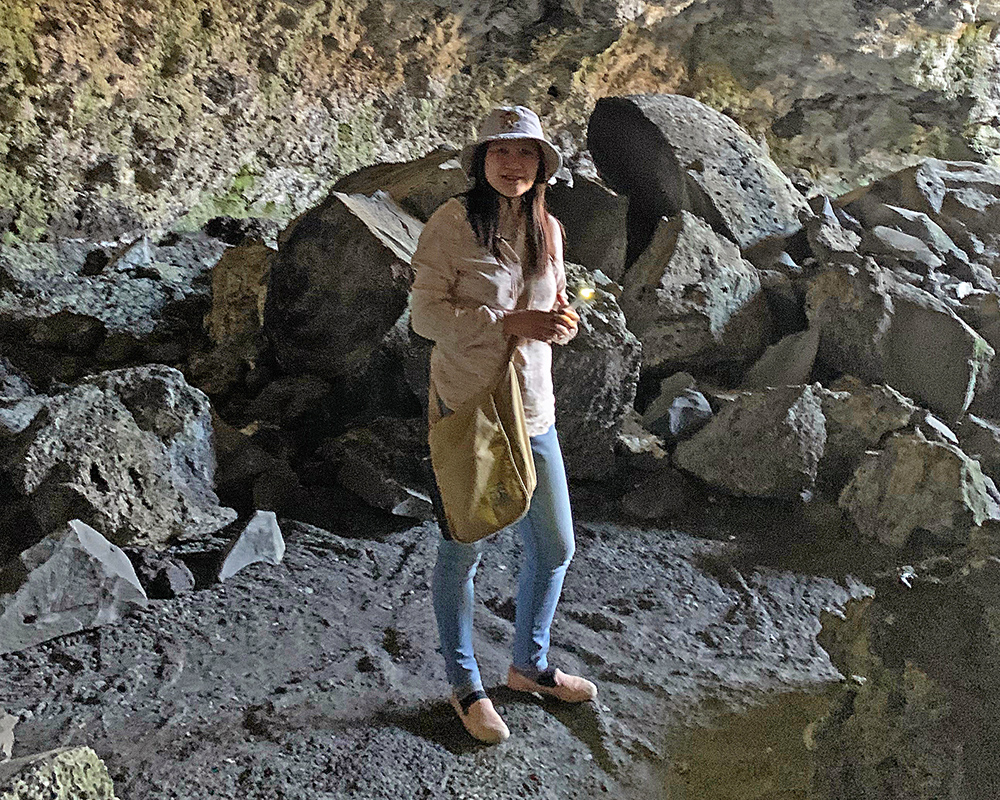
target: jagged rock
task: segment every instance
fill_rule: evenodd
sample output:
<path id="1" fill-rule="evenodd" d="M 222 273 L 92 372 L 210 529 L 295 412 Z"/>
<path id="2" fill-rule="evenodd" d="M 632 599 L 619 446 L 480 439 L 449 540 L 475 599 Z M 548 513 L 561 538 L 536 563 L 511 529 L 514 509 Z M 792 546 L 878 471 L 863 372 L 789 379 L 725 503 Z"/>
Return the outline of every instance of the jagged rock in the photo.
<path id="1" fill-rule="evenodd" d="M 599 273 L 589 273 L 578 265 L 566 263 L 567 283 L 571 287 L 586 283 L 594 288 L 594 298 L 579 306 L 580 319 L 578 335 L 566 345 L 553 347 L 553 377 L 560 442 L 568 474 L 575 479 L 600 478 L 614 469 L 614 453 L 623 420 L 632 408 L 637 389 L 642 350 L 640 343 L 626 326 L 626 320 L 611 290 L 615 286 Z"/>
<path id="2" fill-rule="evenodd" d="M 621 498 L 620 505 L 625 514 L 638 519 L 647 520 L 669 518 L 682 513 L 689 507 L 694 496 L 694 491 L 688 479 L 680 472 L 665 464 L 658 472 L 643 474 L 638 484 Z"/>
<path id="3" fill-rule="evenodd" d="M 807 314 L 811 325 L 820 331 L 818 359 L 828 368 L 855 375 L 871 383 L 885 383 L 912 397 L 949 420 L 954 420 L 967 410 L 976 394 L 985 390 L 984 377 L 994 354 L 992 347 L 939 300 L 915 287 L 900 283 L 887 271 L 868 261 L 862 268 L 836 267 L 825 270 L 810 282 L 807 294 Z M 931 342 L 935 357 L 927 353 Z"/>
<path id="4" fill-rule="evenodd" d="M 996 224 L 996 215 L 1000 206 L 1000 168 L 979 163 L 964 161 L 946 161 L 930 158 L 920 164 L 885 177 L 840 199 L 840 203 L 851 213 L 863 218 L 866 210 L 871 211 L 875 201 L 923 213 L 946 233 L 949 238 L 965 252 L 971 261 L 985 264 L 995 272 L 1000 270 L 1000 236 Z"/>
<path id="5" fill-rule="evenodd" d="M 663 438 L 666 442 L 674 442 L 689 438 L 706 424 L 712 417 L 713 411 L 709 402 L 702 393 L 692 388 L 686 388 L 675 394 L 669 402 L 669 406 L 663 414 L 659 413 L 665 393 L 661 394 L 654 403 L 657 407 L 652 414 L 649 408 L 643 418 L 643 424 L 652 433 Z"/>
<path id="6" fill-rule="evenodd" d="M 264 325 L 279 365 L 288 374 L 311 373 L 329 381 L 361 381 L 375 349 L 406 308 L 411 274 L 410 263 L 423 223 L 401 210 L 386 193 L 377 193 L 372 198 L 333 192 L 323 204 L 302 216 L 287 232 L 271 270 L 265 312 Z"/>
<path id="7" fill-rule="evenodd" d="M 66 526 L 27 550 L 0 571 L 0 616 L 0 653 L 15 652 L 59 636 L 114 622 L 131 609 L 147 607 L 147 598 L 125 553 L 92 528 L 78 520 L 72 520 Z"/>
<path id="8" fill-rule="evenodd" d="M 860 260 L 857 250 L 863 238 L 856 232 L 843 226 L 834 211 L 828 198 L 821 196 L 819 208 L 812 206 L 816 212 L 816 216 L 806 221 L 805 225 L 806 237 L 812 254 L 822 262 L 833 263 L 855 263 Z"/>
<path id="9" fill-rule="evenodd" d="M 826 438 L 826 429 L 822 406 L 822 388 L 818 384 L 810 386 L 792 386 L 741 394 L 719 411 L 705 427 L 691 438 L 679 444 L 674 453 L 674 464 L 681 469 L 694 474 L 710 485 L 738 495 L 794 499 L 810 492 L 816 479 L 818 464 L 823 455 Z"/>
<path id="10" fill-rule="evenodd" d="M 630 197 L 630 216 L 641 215 L 646 221 L 646 239 L 629 243 L 632 262 L 638 251 L 632 248 L 643 246 L 661 216 L 675 216 L 684 209 L 708 221 L 720 235 L 727 236 L 743 250 L 769 236 L 787 235 L 800 227 L 799 214 L 810 214 L 806 202 L 770 158 L 766 151 L 730 118 L 687 96 L 663 94 L 600 98 L 588 124 L 587 143 L 599 171 L 611 188 Z"/>
<path id="11" fill-rule="evenodd" d="M 0 765 L 0 799 L 5 800 L 116 800 L 113 783 L 105 765 L 90 747 L 76 747 L 56 750 L 16 759 Z"/>
<path id="12" fill-rule="evenodd" d="M 572 188 L 563 183 L 557 183 L 546 192 L 546 200 L 550 210 L 565 227 L 565 261 L 580 264 L 589 271 L 600 270 L 613 281 L 621 283 L 625 269 L 628 199 L 613 192 L 598 179 L 592 178 L 575 171 L 572 175 Z"/>
<path id="13" fill-rule="evenodd" d="M 697 382 L 689 373 L 678 372 L 660 381 L 659 395 L 646 407 L 641 419 L 641 425 L 651 433 L 658 436 L 671 436 L 671 410 L 679 397 L 692 394 L 697 394 Z M 709 405 L 707 417 L 703 415 L 705 422 L 711 415 L 711 409 Z"/>
<path id="14" fill-rule="evenodd" d="M 171 599 L 193 591 L 195 587 L 195 579 L 191 571 L 183 561 L 158 553 L 149 549 L 141 549 L 127 548 L 126 552 L 136 572 L 139 581 L 149 599 Z"/>
<path id="15" fill-rule="evenodd" d="M 285 551 L 285 544 L 274 511 L 258 511 L 236 537 L 223 555 L 217 576 L 219 581 L 225 581 L 249 565 L 261 562 L 276 565 L 281 562 Z"/>
<path id="16" fill-rule="evenodd" d="M 861 533 L 895 548 L 903 548 L 917 530 L 923 531 L 940 541 L 959 544 L 968 542 L 971 528 L 991 519 L 1000 518 L 1000 512 L 978 463 L 953 445 L 927 441 L 920 432 L 895 434 L 882 451 L 866 456 L 841 494 L 839 504 L 850 516 Z"/>
<path id="17" fill-rule="evenodd" d="M 224 253 L 212 271 L 212 308 L 205 317 L 204 324 L 213 342 L 217 344 L 258 331 L 263 325 L 265 300 L 271 264 L 276 254 L 274 250 L 261 244 L 233 246 Z"/>
<path id="18" fill-rule="evenodd" d="M 365 428 L 350 431 L 323 448 L 323 453 L 336 477 L 337 482 L 372 506 L 398 516 L 427 520 L 434 517 L 428 477 L 422 458 L 427 452 L 427 432 L 423 420 L 401 420 L 378 418 Z"/>
<path id="19" fill-rule="evenodd" d="M 741 387 L 748 390 L 761 389 L 770 386 L 801 385 L 807 383 L 811 375 L 819 343 L 819 331 L 813 327 L 804 331 L 786 336 L 776 343 L 770 346 L 745 375 Z"/>
<path id="20" fill-rule="evenodd" d="M 0 356 L 0 397 L 16 400 L 32 396 L 35 392 L 29 381 L 4 357 Z"/>
<path id="21" fill-rule="evenodd" d="M 850 478 L 866 451 L 879 448 L 886 435 L 908 428 L 919 410 L 913 403 L 890 387 L 882 385 L 870 386 L 851 376 L 846 376 L 822 393 L 822 404 L 826 425 L 827 436 L 823 456 L 818 467 L 817 486 L 832 494 L 838 494 Z"/>
<path id="22" fill-rule="evenodd" d="M 227 246 L 202 234 L 172 235 L 154 245 L 141 238 L 123 252 L 113 253 L 98 274 L 87 274 L 87 257 L 101 250 L 81 240 L 4 246 L 0 253 L 0 314 L 0 344 L 5 354 L 41 388 L 53 381 L 71 382 L 94 370 L 144 361 L 174 362 L 182 360 L 191 339 L 201 336 L 202 317 L 208 308 L 210 272 Z"/>
<path id="23" fill-rule="evenodd" d="M 629 477 L 637 473 L 661 471 L 665 462 L 669 464 L 669 456 L 663 440 L 644 428 L 641 419 L 633 408 L 625 415 L 619 432 L 615 450 L 616 469 Z"/>
<path id="24" fill-rule="evenodd" d="M 436 209 L 448 199 L 465 191 L 467 187 L 467 178 L 458 160 L 458 151 L 446 148 L 441 148 L 421 158 L 401 163 L 384 163 L 367 166 L 341 178 L 333 185 L 333 191 L 345 194 L 370 196 L 382 190 L 405 212 L 425 223 Z"/>
<path id="25" fill-rule="evenodd" d="M 771 337 L 782 337 L 805 330 L 807 322 L 803 305 L 803 293 L 790 276 L 781 270 L 757 269 L 772 323 Z"/>
<path id="26" fill-rule="evenodd" d="M 972 458 L 978 461 L 984 473 L 995 480 L 1000 479 L 1000 426 L 988 420 L 969 413 L 962 419 L 955 429 L 961 449 Z"/>
<path id="27" fill-rule="evenodd" d="M 76 517 L 98 528 L 114 543 L 157 544 L 179 537 L 214 532 L 235 518 L 233 510 L 220 507 L 213 489 L 214 460 L 209 402 L 205 395 L 189 386 L 177 370 L 156 365 L 99 373 L 57 396 L 47 397 L 35 423 L 7 441 L 0 439 L 0 471 L 17 497 L 24 499 L 42 536 Z M 8 539 L 0 542 L 10 556 L 32 543 Z"/>
<path id="28" fill-rule="evenodd" d="M 863 252 L 878 255 L 888 255 L 902 262 L 905 268 L 921 275 L 926 275 L 944 266 L 944 261 L 931 251 L 930 247 L 919 238 L 885 226 L 875 226 L 869 231 L 864 243 Z"/>
<path id="29" fill-rule="evenodd" d="M 10 760 L 14 741 L 14 730 L 19 718 L 9 714 L 0 706 L 0 763 Z"/>
<path id="30" fill-rule="evenodd" d="M 643 366 L 660 369 L 689 365 L 703 366 L 725 361 L 745 362 L 757 356 L 764 348 L 770 324 L 767 306 L 756 269 L 742 258 L 732 243 L 716 235 L 708 225 L 687 212 L 681 212 L 679 216 L 661 221 L 651 242 L 626 275 L 621 302 L 630 328 L 643 343 Z"/>

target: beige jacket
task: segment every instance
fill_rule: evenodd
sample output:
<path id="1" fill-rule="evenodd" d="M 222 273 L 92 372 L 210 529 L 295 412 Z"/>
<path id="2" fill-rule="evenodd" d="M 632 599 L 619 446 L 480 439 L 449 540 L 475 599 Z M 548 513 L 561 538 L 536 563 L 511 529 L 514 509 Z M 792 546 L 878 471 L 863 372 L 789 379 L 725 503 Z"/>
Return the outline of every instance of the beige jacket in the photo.
<path id="1" fill-rule="evenodd" d="M 431 419 L 436 418 L 435 394 L 447 408 L 455 409 L 499 377 L 509 343 L 503 332 L 503 316 L 516 307 L 524 285 L 521 267 L 523 241 L 501 242 L 502 260 L 498 260 L 477 243 L 462 202 L 452 198 L 434 213 L 423 230 L 411 263 L 416 273 L 411 296 L 411 323 L 416 333 L 435 342 L 431 358 Z M 532 437 L 544 433 L 555 421 L 555 402 L 552 379 L 552 353 L 550 343 L 534 340 L 522 340 L 515 351 L 514 362 L 521 386 L 528 432 Z M 531 282 L 529 309 L 551 310 L 566 301 L 561 232 L 557 222 L 551 217 L 556 247 L 548 269 Z M 501 217 L 501 233 L 508 221 Z"/>

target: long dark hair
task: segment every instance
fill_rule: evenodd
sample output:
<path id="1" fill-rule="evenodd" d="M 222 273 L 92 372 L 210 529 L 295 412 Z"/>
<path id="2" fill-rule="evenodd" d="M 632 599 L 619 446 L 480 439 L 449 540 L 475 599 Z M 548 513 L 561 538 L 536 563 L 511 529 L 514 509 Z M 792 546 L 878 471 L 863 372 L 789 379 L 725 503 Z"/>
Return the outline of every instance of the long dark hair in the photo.
<path id="1" fill-rule="evenodd" d="M 466 202 L 467 218 L 479 243 L 500 261 L 499 208 L 500 194 L 489 184 L 485 172 L 485 161 L 489 142 L 478 145 L 473 154 L 472 165 L 472 186 L 464 195 Z M 532 188 L 520 198 L 527 225 L 523 269 L 524 277 L 533 277 L 545 270 L 552 248 L 546 223 L 548 214 L 545 201 L 546 180 L 544 159 L 539 151 L 539 166 Z"/>

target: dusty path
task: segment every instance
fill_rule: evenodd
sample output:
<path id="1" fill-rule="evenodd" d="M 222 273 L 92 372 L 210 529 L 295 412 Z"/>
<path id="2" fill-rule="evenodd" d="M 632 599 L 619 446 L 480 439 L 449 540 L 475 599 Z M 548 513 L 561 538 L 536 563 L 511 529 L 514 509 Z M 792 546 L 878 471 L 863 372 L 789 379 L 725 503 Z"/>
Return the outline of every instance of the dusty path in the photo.
<path id="1" fill-rule="evenodd" d="M 601 693 L 597 704 L 568 709 L 496 688 L 494 696 L 512 731 L 512 740 L 497 748 L 478 747 L 467 738 L 444 699 L 446 693 L 428 589 L 437 532 L 432 523 L 371 540 L 347 539 L 296 522 L 282 521 L 289 547 L 282 566 L 253 566 L 229 581 L 175 600 L 152 602 L 149 610 L 120 624 L 58 640 L 0 659 L 0 706 L 26 717 L 17 728 L 16 755 L 69 744 L 88 743 L 106 760 L 122 800 L 149 798 L 522 798 L 666 797 L 668 784 L 684 785 L 691 761 L 689 729 L 697 730 L 726 710 L 821 693 L 840 679 L 815 641 L 819 612 L 845 603 L 851 581 L 798 573 L 776 567 L 755 567 L 735 544 L 664 531 L 643 531 L 602 523 L 578 523 L 578 549 L 553 631 L 553 660 L 597 678 Z M 509 663 L 517 548 L 507 535 L 489 549 L 477 579 L 477 648 L 487 685 L 498 687 Z"/>

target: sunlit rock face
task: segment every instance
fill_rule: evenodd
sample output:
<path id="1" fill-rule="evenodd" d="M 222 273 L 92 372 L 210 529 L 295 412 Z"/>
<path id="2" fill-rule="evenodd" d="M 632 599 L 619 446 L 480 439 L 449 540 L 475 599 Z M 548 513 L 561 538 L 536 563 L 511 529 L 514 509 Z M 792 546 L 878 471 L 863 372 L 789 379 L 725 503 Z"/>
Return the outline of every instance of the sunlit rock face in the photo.
<path id="1" fill-rule="evenodd" d="M 865 2 L 793 0 L 647 3 L 640 0 L 540 0 L 516 4 L 495 0 L 352 0 L 277 2 L 258 0 L 135 0 L 82 5 L 64 0 L 10 0 L 0 19 L 0 230 L 27 239 L 51 233 L 111 238 L 145 226 L 197 225 L 215 214 L 270 216 L 285 220 L 314 205 L 335 179 L 365 164 L 411 158 L 441 145 L 465 142 L 485 108 L 507 99 L 537 108 L 568 157 L 582 146 L 584 124 L 599 97 L 670 91 L 690 95 L 727 114 L 768 146 L 778 166 L 833 193 L 926 156 L 988 161 L 1000 154 L 998 56 L 994 33 L 1000 3 Z"/>

